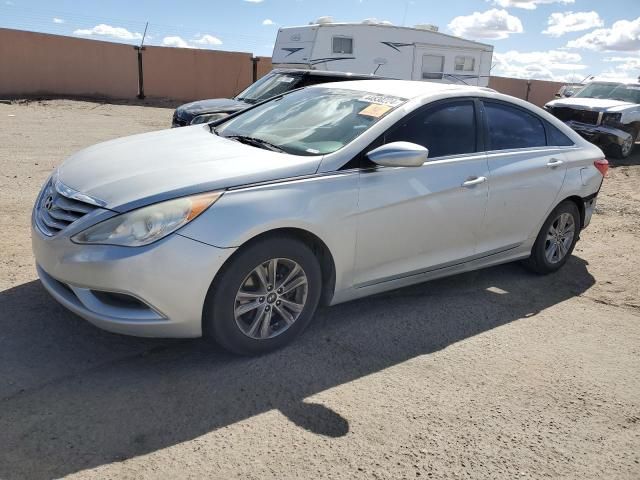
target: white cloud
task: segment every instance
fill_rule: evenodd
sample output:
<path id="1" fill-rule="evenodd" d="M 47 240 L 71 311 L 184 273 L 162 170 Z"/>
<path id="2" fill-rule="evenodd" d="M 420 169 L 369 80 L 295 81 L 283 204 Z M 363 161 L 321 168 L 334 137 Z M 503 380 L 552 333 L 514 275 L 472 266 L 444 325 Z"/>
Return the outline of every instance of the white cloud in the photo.
<path id="1" fill-rule="evenodd" d="M 60 18 L 55 17 L 52 19 L 53 23 L 60 24 L 66 23 L 65 22 L 65 20 Z"/>
<path id="2" fill-rule="evenodd" d="M 244 0 L 245 2 L 257 4 L 261 3 L 265 0 Z"/>
<path id="3" fill-rule="evenodd" d="M 623 80 L 632 81 L 630 80 L 636 81 L 640 73 L 640 55 L 636 56 L 616 56 L 603 58 L 603 62 L 616 63 L 615 67 L 608 69 L 599 75 L 611 79 Z"/>
<path id="4" fill-rule="evenodd" d="M 562 13 L 558 12 L 551 14 L 548 19 L 548 28 L 541 33 L 555 37 L 558 37 L 566 33 L 586 30 L 597 27 L 601 27 L 605 24 L 596 11 L 588 12 L 566 12 Z"/>
<path id="5" fill-rule="evenodd" d="M 163 46 L 171 47 L 186 48 L 193 48 L 186 40 L 179 36 L 168 36 L 163 38 L 162 43 Z"/>
<path id="6" fill-rule="evenodd" d="M 465 37 L 488 39 L 502 39 L 507 38 L 510 34 L 523 32 L 523 27 L 519 18 L 511 15 L 505 10 L 491 9 L 484 12 L 476 12 L 467 16 L 460 16 L 456 17 L 449 23 L 448 27 L 455 35 Z"/>
<path id="7" fill-rule="evenodd" d="M 100 24 L 90 29 L 78 29 L 73 32 L 74 35 L 87 36 L 97 35 L 100 36 L 108 36 L 124 40 L 137 40 L 142 39 L 142 34 L 137 32 L 133 32 L 121 27 L 115 27 L 105 24 Z"/>
<path id="8" fill-rule="evenodd" d="M 573 4 L 576 0 L 486 0 L 496 5 L 503 8 L 509 8 L 509 7 L 525 9 L 529 10 L 533 10 L 537 8 L 537 5 L 558 3 L 565 4 Z"/>
<path id="9" fill-rule="evenodd" d="M 634 20 L 621 20 L 614 23 L 611 28 L 604 28 L 595 30 L 567 43 L 567 48 L 580 48 L 599 51 L 640 51 L 640 16 Z"/>
<path id="10" fill-rule="evenodd" d="M 194 41 L 196 44 L 203 45 L 215 46 L 222 45 L 223 41 L 218 38 L 212 35 L 208 34 L 204 34 L 199 37 L 201 38 L 196 38 Z"/>
<path id="11" fill-rule="evenodd" d="M 167 47 L 186 48 L 198 49 L 203 48 L 222 45 L 222 40 L 210 34 L 199 34 L 192 40 L 187 40 L 179 36 L 167 36 L 162 39 L 162 45 Z"/>
<path id="12" fill-rule="evenodd" d="M 582 59 L 580 54 L 557 50 L 522 52 L 512 50 L 505 53 L 495 53 L 493 57 L 494 66 L 492 74 L 510 77 L 562 81 L 570 81 L 571 76 L 580 76 L 574 72 L 586 69 L 587 65 L 580 63 Z M 565 72 L 573 72 L 568 74 Z"/>
<path id="13" fill-rule="evenodd" d="M 274 25 L 274 22 L 270 19 L 265 19 L 264 21 L 263 19 L 262 25 L 268 26 L 273 25 Z"/>

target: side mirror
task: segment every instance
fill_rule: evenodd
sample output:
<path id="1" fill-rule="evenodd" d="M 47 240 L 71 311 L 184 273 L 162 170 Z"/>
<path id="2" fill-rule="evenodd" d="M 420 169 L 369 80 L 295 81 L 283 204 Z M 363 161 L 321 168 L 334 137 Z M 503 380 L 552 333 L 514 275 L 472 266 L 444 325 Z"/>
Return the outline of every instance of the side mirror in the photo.
<path id="1" fill-rule="evenodd" d="M 367 153 L 367 157 L 373 162 L 381 166 L 398 167 L 418 167 L 423 165 L 428 160 L 428 149 L 420 145 L 409 142 L 393 142 L 379 147 Z"/>
<path id="2" fill-rule="evenodd" d="M 575 92 L 568 90 L 570 91 L 568 91 L 564 93 L 565 97 L 572 97 L 574 93 Z"/>

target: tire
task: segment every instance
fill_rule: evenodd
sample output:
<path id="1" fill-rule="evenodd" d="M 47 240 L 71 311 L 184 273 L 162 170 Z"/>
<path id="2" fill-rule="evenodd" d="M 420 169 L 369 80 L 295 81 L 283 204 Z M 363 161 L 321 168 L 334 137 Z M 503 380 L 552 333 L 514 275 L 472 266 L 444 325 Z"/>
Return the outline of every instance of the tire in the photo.
<path id="1" fill-rule="evenodd" d="M 632 153 L 634 151 L 635 143 L 638 139 L 638 132 L 631 132 L 632 137 L 630 142 L 625 142 L 624 146 L 613 143 L 609 145 L 607 149 L 607 153 L 611 156 L 617 159 L 625 159 L 629 157 Z"/>
<path id="2" fill-rule="evenodd" d="M 559 270 L 566 262 L 571 255 L 578 239 L 581 225 L 580 214 L 578 208 L 574 202 L 567 200 L 559 204 L 550 214 L 541 229 L 532 248 L 531 255 L 524 263 L 529 269 L 539 274 L 548 274 Z M 573 233 L 570 242 L 559 229 L 569 231 L 569 226 L 564 224 L 565 220 L 571 222 L 573 226 Z M 548 256 L 554 252 L 554 243 L 557 255 Z"/>
<path id="3" fill-rule="evenodd" d="M 319 301 L 322 288 L 322 274 L 318 259 L 306 244 L 290 236 L 270 236 L 250 243 L 240 249 L 219 272 L 211 286 L 206 298 L 203 313 L 203 332 L 205 336 L 213 339 L 226 350 L 243 355 L 260 355 L 285 346 L 301 334 L 311 321 Z M 275 259 L 276 285 L 271 285 L 271 274 Z M 288 292 L 284 290 L 295 284 L 301 284 Z"/>

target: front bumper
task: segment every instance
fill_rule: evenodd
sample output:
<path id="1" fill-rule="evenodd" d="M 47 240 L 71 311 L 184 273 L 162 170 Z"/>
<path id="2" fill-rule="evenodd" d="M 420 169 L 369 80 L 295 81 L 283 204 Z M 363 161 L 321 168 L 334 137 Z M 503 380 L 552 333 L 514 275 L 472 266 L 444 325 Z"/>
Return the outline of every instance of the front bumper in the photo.
<path id="1" fill-rule="evenodd" d="M 617 128 L 604 125 L 596 125 L 586 124 L 574 121 L 567 121 L 566 124 L 587 140 L 595 144 L 602 145 L 614 144 L 621 145 L 630 138 L 632 137 L 631 134 L 623 130 Z"/>
<path id="2" fill-rule="evenodd" d="M 56 300 L 73 312 L 99 327 L 112 332 L 145 337 L 197 337 L 202 335 L 202 314 L 204 301 L 211 282 L 220 268 L 235 250 L 214 247 L 174 234 L 146 247 L 125 247 L 102 245 L 81 245 L 73 243 L 63 232 L 55 237 L 46 237 L 32 223 L 32 244 L 39 276 L 43 285 Z"/>
<path id="3" fill-rule="evenodd" d="M 188 117 L 184 115 L 179 115 L 177 111 L 173 114 L 172 121 L 172 128 L 182 127 L 184 126 L 188 126 L 193 117 L 192 116 Z"/>

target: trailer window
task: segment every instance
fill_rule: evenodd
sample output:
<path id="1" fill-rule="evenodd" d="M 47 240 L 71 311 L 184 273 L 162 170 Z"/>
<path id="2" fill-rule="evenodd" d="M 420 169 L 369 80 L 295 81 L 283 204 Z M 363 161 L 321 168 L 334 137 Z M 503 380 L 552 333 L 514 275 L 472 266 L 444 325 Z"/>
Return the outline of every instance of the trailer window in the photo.
<path id="1" fill-rule="evenodd" d="M 350 37 L 333 37 L 333 53 L 342 54 L 353 54 L 353 39 Z"/>
<path id="2" fill-rule="evenodd" d="M 424 54 L 422 62 L 422 79 L 443 79 L 444 63 L 444 56 L 436 55 L 432 55 Z"/>
<path id="3" fill-rule="evenodd" d="M 475 58 L 471 56 L 455 56 L 455 71 L 465 71 L 463 72 L 469 71 L 471 72 L 475 70 Z"/>

